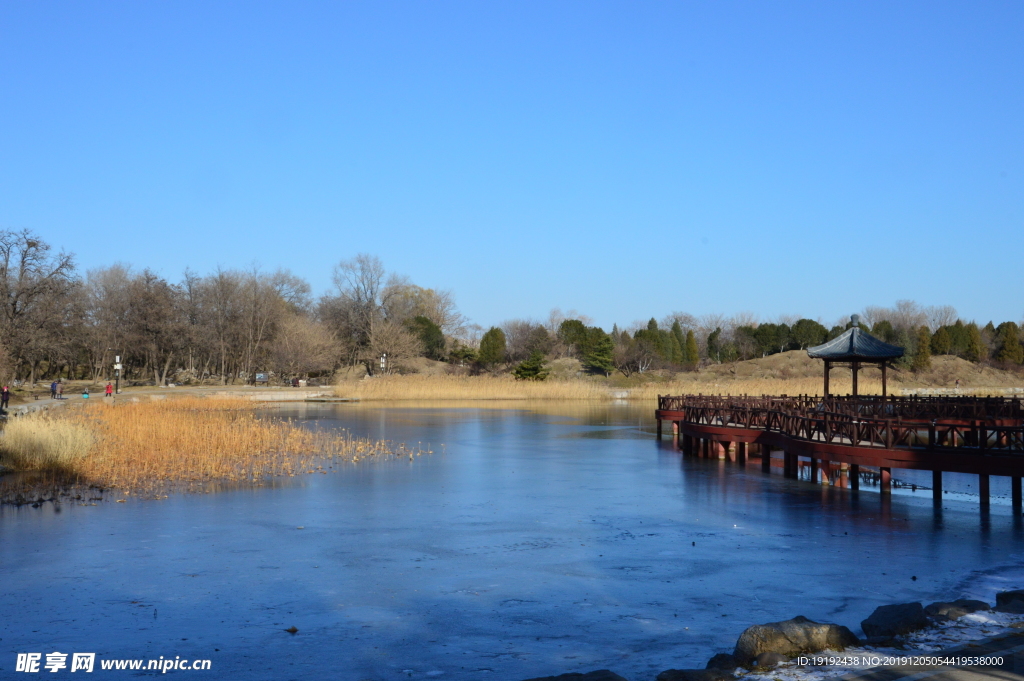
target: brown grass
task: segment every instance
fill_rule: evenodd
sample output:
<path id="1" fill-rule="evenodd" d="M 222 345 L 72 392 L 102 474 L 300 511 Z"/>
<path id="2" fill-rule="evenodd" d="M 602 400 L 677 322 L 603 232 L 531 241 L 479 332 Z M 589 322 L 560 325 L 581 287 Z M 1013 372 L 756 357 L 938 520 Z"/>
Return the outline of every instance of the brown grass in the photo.
<path id="1" fill-rule="evenodd" d="M 336 459 L 355 462 L 376 456 L 415 456 L 422 452 L 341 434 L 315 432 L 267 414 L 249 400 L 187 397 L 149 402 L 77 405 L 58 415 L 32 415 L 9 422 L 0 445 L 0 461 L 10 468 L 44 474 L 30 479 L 47 479 L 68 486 L 114 488 L 125 494 L 152 495 L 167 491 L 197 491 L 210 482 L 259 482 L 269 477 L 319 472 Z"/>
<path id="2" fill-rule="evenodd" d="M 368 401 L 377 400 L 416 400 L 420 401 L 455 400 L 525 400 L 548 399 L 571 400 L 606 399 L 610 396 L 607 388 L 599 382 L 588 380 L 554 381 L 518 381 L 510 376 L 474 376 L 440 375 L 428 376 L 413 375 L 373 377 L 356 382 L 347 382 L 336 386 L 335 391 L 339 397 L 357 398 Z"/>
<path id="3" fill-rule="evenodd" d="M 653 401 L 658 394 L 753 395 L 782 395 L 819 394 L 823 392 L 822 361 L 809 358 L 805 351 L 792 351 L 754 360 L 710 366 L 699 371 L 670 374 L 651 372 L 626 378 L 622 376 L 573 378 L 565 380 L 517 381 L 510 376 L 404 375 L 344 381 L 335 387 L 336 395 L 370 401 L 422 401 L 426 402 L 468 400 L 607 400 L 611 398 Z M 889 371 L 889 388 L 891 395 L 906 390 L 953 388 L 958 377 L 963 394 L 1003 394 L 1004 389 L 1024 386 L 1024 377 L 957 358 L 944 356 L 932 358 L 932 369 L 921 373 Z M 881 394 L 880 370 L 872 367 L 861 370 L 858 383 L 859 394 Z M 830 389 L 833 394 L 843 395 L 852 392 L 852 379 L 849 369 L 836 368 L 832 370 Z"/>
<path id="4" fill-rule="evenodd" d="M 518 381 L 509 376 L 427 376 L 415 375 L 380 377 L 336 385 L 335 392 L 339 397 L 356 398 L 365 401 L 394 401 L 523 400 L 606 400 L 610 399 L 653 400 L 660 394 L 787 394 L 792 395 L 821 393 L 822 378 L 784 379 L 755 378 L 745 379 L 726 378 L 702 373 L 689 373 L 659 380 L 636 380 L 611 383 L 596 377 L 562 381 Z M 880 380 L 862 377 L 859 383 L 860 393 L 881 392 Z M 851 380 L 835 376 L 832 385 L 833 392 L 842 393 L 851 390 Z"/>

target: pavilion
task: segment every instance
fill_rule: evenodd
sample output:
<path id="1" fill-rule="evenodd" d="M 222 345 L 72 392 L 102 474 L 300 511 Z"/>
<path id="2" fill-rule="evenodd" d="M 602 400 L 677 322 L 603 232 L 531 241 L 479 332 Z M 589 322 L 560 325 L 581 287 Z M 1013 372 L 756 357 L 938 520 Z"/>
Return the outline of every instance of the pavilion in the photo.
<path id="1" fill-rule="evenodd" d="M 887 363 L 904 355 L 904 348 L 886 343 L 870 335 L 859 327 L 859 315 L 852 315 L 851 319 L 852 327 L 836 338 L 823 344 L 806 349 L 810 357 L 824 360 L 824 396 L 829 397 L 829 379 L 831 368 L 838 366 L 849 366 L 852 371 L 852 394 L 856 396 L 858 392 L 858 373 L 862 365 L 867 364 L 878 365 L 882 375 L 882 395 L 887 396 Z"/>

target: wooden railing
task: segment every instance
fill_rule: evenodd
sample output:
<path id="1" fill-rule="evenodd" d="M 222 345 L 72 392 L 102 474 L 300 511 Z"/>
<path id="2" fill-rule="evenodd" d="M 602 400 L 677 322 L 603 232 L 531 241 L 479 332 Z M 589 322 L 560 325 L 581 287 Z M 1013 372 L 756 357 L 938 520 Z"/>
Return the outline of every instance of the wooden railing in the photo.
<path id="1" fill-rule="evenodd" d="M 954 449 L 961 453 L 1024 454 L 1024 412 L 1019 398 L 848 398 L 726 396 L 659 396 L 659 410 L 682 413 L 682 423 L 728 428 L 777 432 L 794 439 L 846 446 L 892 449 L 899 448 Z"/>

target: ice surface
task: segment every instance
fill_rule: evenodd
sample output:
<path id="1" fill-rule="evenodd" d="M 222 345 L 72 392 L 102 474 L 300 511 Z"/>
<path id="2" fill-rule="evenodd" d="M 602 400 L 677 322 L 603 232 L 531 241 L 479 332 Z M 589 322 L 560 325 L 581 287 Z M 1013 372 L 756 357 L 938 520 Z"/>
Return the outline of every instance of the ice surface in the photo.
<path id="1" fill-rule="evenodd" d="M 652 679 L 661 669 L 702 667 L 717 652 L 730 651 L 746 626 L 802 615 L 854 628 L 880 604 L 970 597 L 994 602 L 994 591 L 1024 585 L 1024 561 L 1013 555 L 1024 536 L 1021 520 L 997 505 L 983 518 L 973 502 L 950 501 L 937 510 L 921 495 L 858 493 L 788 480 L 724 462 L 681 458 L 666 442 L 655 444 L 650 411 L 631 407 L 560 408 L 559 413 L 493 409 L 410 409 L 342 405 L 295 409 L 288 414 L 328 427 L 346 426 L 356 434 L 431 444 L 436 454 L 411 461 L 367 462 L 330 475 L 293 478 L 265 488 L 90 507 L 0 508 L 0 675 L 13 669 L 16 652 L 96 652 L 102 657 L 210 657 L 218 678 L 509 679 L 609 668 L 634 681 Z M 973 635 L 998 624 L 970 620 L 934 632 L 935 637 Z"/>

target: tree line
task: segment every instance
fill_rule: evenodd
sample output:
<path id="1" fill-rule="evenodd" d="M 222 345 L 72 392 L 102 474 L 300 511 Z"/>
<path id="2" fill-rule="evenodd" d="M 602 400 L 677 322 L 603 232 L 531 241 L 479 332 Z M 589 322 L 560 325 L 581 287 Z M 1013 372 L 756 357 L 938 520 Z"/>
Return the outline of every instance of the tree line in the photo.
<path id="1" fill-rule="evenodd" d="M 705 365 L 749 359 L 822 344 L 847 330 L 849 321 L 826 326 L 819 320 L 789 317 L 761 323 L 751 314 L 694 316 L 681 312 L 605 332 L 583 315 L 553 310 L 546 321 L 513 319 L 486 330 L 467 321 L 458 311 L 452 292 L 420 287 L 402 276 L 387 272 L 378 257 L 361 254 L 334 267 L 332 290 L 315 298 L 307 281 L 287 270 L 219 270 L 203 275 L 187 270 L 178 282 L 119 263 L 80 274 L 72 254 L 58 252 L 30 231 L 0 231 L 0 371 L 4 380 L 49 381 L 57 377 L 109 381 L 115 357 L 121 357 L 123 379 L 137 383 L 253 383 L 259 373 L 272 375 L 275 381 L 318 377 L 326 381 L 340 368 L 359 367 L 370 376 L 405 371 L 420 358 L 448 363 L 453 372 L 510 372 L 522 379 L 544 379 L 549 361 L 572 357 L 582 373 L 635 375 L 654 370 L 696 370 Z M 904 367 L 925 368 L 933 355 L 949 355 L 1011 367 L 1024 365 L 1021 326 L 1011 321 L 984 324 L 961 320 L 952 306 L 926 308 L 901 300 L 893 308 L 865 307 L 860 326 L 880 339 L 907 348 Z"/>

